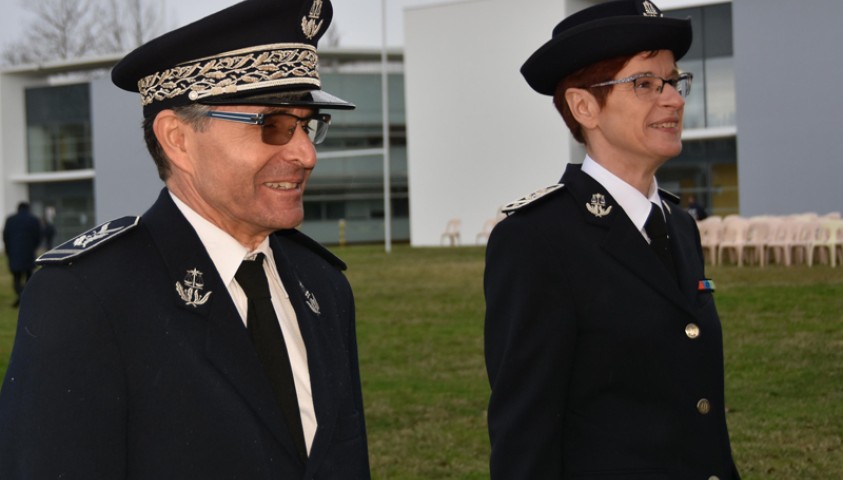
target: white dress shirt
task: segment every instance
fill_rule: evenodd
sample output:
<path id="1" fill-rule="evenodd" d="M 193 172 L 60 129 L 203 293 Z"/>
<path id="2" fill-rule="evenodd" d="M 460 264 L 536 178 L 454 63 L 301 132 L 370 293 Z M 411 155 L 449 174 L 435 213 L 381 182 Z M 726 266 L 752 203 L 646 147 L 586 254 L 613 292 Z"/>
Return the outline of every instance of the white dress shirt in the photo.
<path id="1" fill-rule="evenodd" d="M 664 214 L 660 197 L 658 191 L 657 179 L 654 177 L 646 198 L 641 192 L 618 177 L 587 155 L 582 165 L 582 171 L 590 176 L 603 186 L 624 211 L 649 244 L 650 240 L 644 229 L 651 208 L 650 204 L 655 203 Z"/>
<path id="2" fill-rule="evenodd" d="M 312 394 L 306 350 L 295 312 L 276 268 L 276 263 L 267 237 L 254 251 L 250 251 L 230 235 L 201 216 L 170 192 L 170 194 L 176 205 L 197 233 L 228 290 L 245 326 L 247 321 L 248 300 L 244 292 L 235 279 L 235 275 L 243 260 L 252 259 L 259 253 L 263 253 L 267 258 L 263 265 L 268 278 L 272 301 L 284 338 L 292 368 L 306 446 L 309 454 L 317 426 Z"/>

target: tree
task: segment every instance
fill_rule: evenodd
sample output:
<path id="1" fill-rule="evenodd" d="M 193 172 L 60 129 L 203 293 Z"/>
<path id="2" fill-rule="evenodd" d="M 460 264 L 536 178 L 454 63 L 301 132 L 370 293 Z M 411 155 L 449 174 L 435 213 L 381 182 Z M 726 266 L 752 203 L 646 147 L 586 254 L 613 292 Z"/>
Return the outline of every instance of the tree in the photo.
<path id="1" fill-rule="evenodd" d="M 101 26 L 102 35 L 100 48 L 106 53 L 124 52 L 134 48 L 159 35 L 162 31 L 162 22 L 160 21 L 163 16 L 161 9 L 163 2 L 157 1 L 150 2 L 142 0 L 107 0 L 106 5 L 102 6 L 102 18 L 107 19 Z M 157 3 L 159 9 L 154 8 Z"/>
<path id="2" fill-rule="evenodd" d="M 73 59 L 96 55 L 125 52 L 158 34 L 163 27 L 160 12 L 153 7 L 155 0 L 26 0 L 22 2 L 23 8 L 33 14 L 34 19 L 26 28 L 22 39 L 5 47 L 0 55 L 0 62 L 7 64 L 21 64 Z"/>

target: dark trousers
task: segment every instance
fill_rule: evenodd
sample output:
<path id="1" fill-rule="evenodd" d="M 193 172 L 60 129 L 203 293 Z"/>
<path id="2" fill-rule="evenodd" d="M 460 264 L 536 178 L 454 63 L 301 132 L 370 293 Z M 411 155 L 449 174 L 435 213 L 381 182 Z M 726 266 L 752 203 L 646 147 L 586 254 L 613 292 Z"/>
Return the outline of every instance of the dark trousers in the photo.
<path id="1" fill-rule="evenodd" d="M 12 271 L 13 277 L 13 287 L 17 297 L 15 301 L 15 305 L 19 304 L 20 296 L 26 283 L 32 275 L 32 270 L 28 270 L 24 271 Z"/>

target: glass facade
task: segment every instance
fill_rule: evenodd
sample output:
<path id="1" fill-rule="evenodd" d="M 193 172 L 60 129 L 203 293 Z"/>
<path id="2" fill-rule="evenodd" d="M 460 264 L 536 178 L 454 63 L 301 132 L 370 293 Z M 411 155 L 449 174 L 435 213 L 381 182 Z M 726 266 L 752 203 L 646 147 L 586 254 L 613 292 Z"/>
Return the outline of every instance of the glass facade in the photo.
<path id="1" fill-rule="evenodd" d="M 90 89 L 88 84 L 35 88 L 26 90 L 26 108 L 28 163 L 28 173 L 58 172 L 93 168 L 91 125 L 90 120 Z"/>
<path id="2" fill-rule="evenodd" d="M 694 73 L 693 87 L 685 107 L 684 130 L 700 130 L 702 139 L 685 140 L 682 154 L 666 163 L 659 171 L 658 178 L 661 186 L 680 195 L 685 206 L 690 196 L 694 196 L 711 214 L 724 215 L 739 212 L 736 139 L 733 133 L 727 137 L 706 138 L 706 129 L 734 128 L 736 124 L 736 106 L 731 4 L 725 3 L 667 11 L 666 16 L 691 19 L 694 36 L 690 50 L 679 62 L 680 69 Z"/>
<path id="3" fill-rule="evenodd" d="M 305 217 L 301 230 L 325 243 L 382 241 L 384 237 L 385 209 L 384 204 L 384 173 L 383 156 L 375 150 L 383 149 L 381 74 L 368 72 L 339 73 L 328 71 L 321 74 L 323 86 L 327 91 L 355 104 L 357 108 L 351 111 L 331 111 L 332 123 L 327 138 L 318 147 L 318 164 L 309 181 L 304 200 Z M 402 73 L 389 73 L 388 78 L 390 113 L 390 201 L 393 241 L 409 241 L 409 212 L 406 135 L 404 108 L 404 77 Z"/>
<path id="4" fill-rule="evenodd" d="M 35 174 L 63 173 L 93 168 L 90 98 L 90 85 L 80 84 L 33 88 L 26 89 L 27 163 L 28 173 Z M 33 213 L 43 219 L 50 219 L 56 228 L 54 244 L 60 243 L 90 228 L 95 225 L 93 181 L 88 180 L 34 182 L 29 184 L 29 198 Z"/>
<path id="5" fill-rule="evenodd" d="M 43 220 L 52 217 L 52 222 L 55 227 L 55 234 L 54 245 L 57 245 L 95 226 L 93 188 L 93 180 L 40 183 L 32 183 L 29 187 L 29 196 L 33 213 L 39 216 Z"/>

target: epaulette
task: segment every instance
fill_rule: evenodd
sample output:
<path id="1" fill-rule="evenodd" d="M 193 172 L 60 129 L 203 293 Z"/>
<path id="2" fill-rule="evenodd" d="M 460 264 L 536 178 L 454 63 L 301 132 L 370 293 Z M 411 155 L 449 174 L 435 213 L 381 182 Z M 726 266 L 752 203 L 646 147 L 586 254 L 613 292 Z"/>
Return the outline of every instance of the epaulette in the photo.
<path id="1" fill-rule="evenodd" d="M 548 186 L 538 190 L 530 194 L 518 199 L 503 206 L 501 210 L 504 213 L 509 214 L 518 210 L 564 187 L 562 183 Z"/>
<path id="2" fill-rule="evenodd" d="M 669 191 L 659 188 L 659 193 L 661 197 L 669 201 L 674 204 L 679 205 L 681 200 L 679 196 Z"/>
<path id="3" fill-rule="evenodd" d="M 295 229 L 285 230 L 276 232 L 275 235 L 283 236 L 292 240 L 313 251 L 322 257 L 331 264 L 343 271 L 347 269 L 346 263 L 344 262 L 322 245 L 308 236 Z"/>
<path id="4" fill-rule="evenodd" d="M 672 213 L 671 210 L 671 206 L 666 202 L 669 202 L 675 205 L 679 205 L 681 200 L 679 196 L 673 193 L 663 189 L 659 187 L 659 194 L 662 199 L 662 205 L 666 208 L 668 213 Z"/>
<path id="5" fill-rule="evenodd" d="M 71 239 L 40 256 L 36 261 L 36 265 L 57 264 L 67 263 L 95 249 L 132 229 L 138 225 L 140 217 L 132 216 L 127 216 L 100 225 Z"/>

